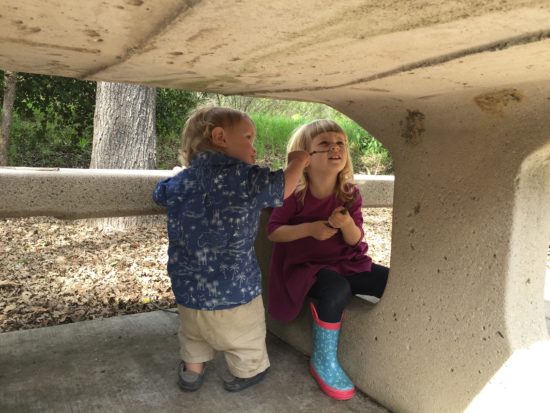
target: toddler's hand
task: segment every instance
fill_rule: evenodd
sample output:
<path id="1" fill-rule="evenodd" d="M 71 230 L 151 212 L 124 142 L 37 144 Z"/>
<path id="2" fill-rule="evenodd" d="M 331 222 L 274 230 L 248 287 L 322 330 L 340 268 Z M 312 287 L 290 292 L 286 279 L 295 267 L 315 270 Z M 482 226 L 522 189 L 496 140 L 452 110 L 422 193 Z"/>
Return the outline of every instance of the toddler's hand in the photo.
<path id="1" fill-rule="evenodd" d="M 174 176 L 176 175 L 183 170 L 183 168 L 178 166 L 176 166 L 172 169 L 173 175 Z"/>
<path id="2" fill-rule="evenodd" d="M 311 236 L 318 240 L 325 240 L 335 235 L 338 231 L 338 229 L 328 226 L 328 221 L 316 221 L 311 223 Z"/>
<path id="3" fill-rule="evenodd" d="M 309 164 L 309 160 L 310 156 L 308 152 L 306 151 L 300 150 L 296 150 L 298 151 L 292 151 L 287 154 L 288 164 L 289 164 L 294 161 L 300 162 L 302 163 L 304 168 Z"/>
<path id="4" fill-rule="evenodd" d="M 344 227 L 348 225 L 354 224 L 354 222 L 346 208 L 342 206 L 335 208 L 331 215 L 328 219 L 328 223 L 334 228 L 338 228 L 339 229 Z"/>

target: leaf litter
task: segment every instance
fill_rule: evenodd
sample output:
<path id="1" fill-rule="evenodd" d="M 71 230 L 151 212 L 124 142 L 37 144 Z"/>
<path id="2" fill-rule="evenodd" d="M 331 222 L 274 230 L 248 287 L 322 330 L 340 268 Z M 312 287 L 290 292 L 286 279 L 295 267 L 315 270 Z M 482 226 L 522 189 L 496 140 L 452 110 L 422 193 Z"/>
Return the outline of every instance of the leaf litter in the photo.
<path id="1" fill-rule="evenodd" d="M 151 311 L 174 309 L 175 303 L 166 269 L 167 243 L 165 224 L 161 221 L 150 225 L 126 230 L 105 232 L 86 225 L 85 221 L 64 221 L 49 217 L 31 217 L 33 218 L 0 219 L 0 332 L 28 329 Z M 388 266 L 390 261 L 391 237 L 391 208 L 364 208 L 365 238 L 369 244 L 369 254 L 375 262 Z"/>

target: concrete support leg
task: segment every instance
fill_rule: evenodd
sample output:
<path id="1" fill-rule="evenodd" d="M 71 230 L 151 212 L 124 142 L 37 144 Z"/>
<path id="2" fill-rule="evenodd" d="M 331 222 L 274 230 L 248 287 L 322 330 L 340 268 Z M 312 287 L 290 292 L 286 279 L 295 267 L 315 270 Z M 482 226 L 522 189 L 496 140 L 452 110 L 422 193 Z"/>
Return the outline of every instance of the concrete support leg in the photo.
<path id="1" fill-rule="evenodd" d="M 428 102 L 391 102 L 369 101 L 343 108 L 391 149 L 396 166 L 391 271 L 386 293 L 375 307 L 356 298 L 347 310 L 340 347 L 341 363 L 358 387 L 390 409 L 401 412 L 426 412 L 550 411 L 547 388 L 550 370 L 550 343 L 545 323 L 543 294 L 546 252 L 550 235 L 550 144 L 549 140 L 550 118 L 546 97 L 537 88 L 522 90 L 525 99 L 490 113 L 476 104 L 475 97 L 459 96 Z M 304 312 L 294 324 L 284 325 L 270 320 L 270 330 L 308 352 L 308 317 Z"/>
<path id="2" fill-rule="evenodd" d="M 391 273 L 386 294 L 373 311 L 365 312 L 359 304 L 352 307 L 344 342 L 344 362 L 359 386 L 387 406 L 398 411 L 432 412 L 491 411 L 521 411 L 530 405 L 530 411 L 548 411 L 550 405 L 545 388 L 550 372 L 550 343 L 545 325 L 543 296 L 546 251 L 550 234 L 550 143 L 549 139 L 550 119 L 546 95 L 527 87 L 517 94 L 524 98 L 489 112 L 473 97 L 459 96 L 423 104 L 408 102 L 389 116 L 387 140 L 393 151 L 396 168 Z"/>

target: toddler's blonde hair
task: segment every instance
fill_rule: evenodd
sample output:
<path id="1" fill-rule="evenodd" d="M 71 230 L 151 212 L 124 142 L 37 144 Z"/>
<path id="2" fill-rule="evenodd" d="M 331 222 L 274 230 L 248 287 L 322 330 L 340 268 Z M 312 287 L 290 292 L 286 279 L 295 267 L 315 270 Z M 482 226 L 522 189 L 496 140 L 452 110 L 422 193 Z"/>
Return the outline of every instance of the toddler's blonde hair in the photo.
<path id="1" fill-rule="evenodd" d="M 220 148 L 215 145 L 212 140 L 212 130 L 217 127 L 227 128 L 244 119 L 248 119 L 253 123 L 250 117 L 245 113 L 235 109 L 223 107 L 208 105 L 199 108 L 195 110 L 186 122 L 182 135 L 181 145 L 179 151 L 179 159 L 183 166 L 189 166 L 196 155 L 202 152 L 209 151 L 223 152 Z"/>
<path id="2" fill-rule="evenodd" d="M 339 172 L 336 184 L 335 193 L 338 199 L 344 203 L 349 202 L 353 200 L 353 166 L 351 160 L 351 155 L 349 150 L 348 137 L 342 128 L 334 121 L 326 119 L 320 119 L 301 126 L 294 131 L 287 145 L 287 153 L 296 150 L 303 150 L 311 152 L 311 143 L 314 138 L 322 133 L 329 132 L 335 132 L 343 135 L 346 141 L 347 160 L 343 170 Z M 303 203 L 309 183 L 309 180 L 306 167 L 295 190 L 299 198 Z"/>

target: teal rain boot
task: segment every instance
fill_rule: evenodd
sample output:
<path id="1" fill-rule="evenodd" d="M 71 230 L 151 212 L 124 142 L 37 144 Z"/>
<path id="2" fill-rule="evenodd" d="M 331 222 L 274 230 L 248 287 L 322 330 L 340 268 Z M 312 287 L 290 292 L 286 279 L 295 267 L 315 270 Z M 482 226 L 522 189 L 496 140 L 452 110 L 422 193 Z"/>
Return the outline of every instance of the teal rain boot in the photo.
<path id="1" fill-rule="evenodd" d="M 314 321 L 313 326 L 313 352 L 310 361 L 310 371 L 324 393 L 337 400 L 346 400 L 352 398 L 356 392 L 353 384 L 340 365 L 337 356 L 338 344 L 341 322 L 335 323 L 331 323 L 325 322 L 319 319 L 315 306 L 311 303 L 311 309 Z"/>

